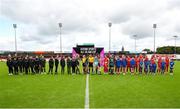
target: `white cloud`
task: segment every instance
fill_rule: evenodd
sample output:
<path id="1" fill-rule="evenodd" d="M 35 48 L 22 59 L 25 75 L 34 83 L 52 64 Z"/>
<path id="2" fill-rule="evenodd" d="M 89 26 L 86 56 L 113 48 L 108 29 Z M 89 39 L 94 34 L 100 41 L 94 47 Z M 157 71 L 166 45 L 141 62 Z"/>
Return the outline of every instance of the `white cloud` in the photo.
<path id="1" fill-rule="evenodd" d="M 179 0 L 123 0 L 0 0 L 0 16 L 4 18 L 18 23 L 18 34 L 19 50 L 59 50 L 59 30 L 58 23 L 61 22 L 63 23 L 62 31 L 63 41 L 63 50 L 71 51 L 72 47 L 79 43 L 94 43 L 98 46 L 102 46 L 105 47 L 105 50 L 108 50 L 108 29 L 107 22 L 113 22 L 112 31 L 112 50 L 119 50 L 124 45 L 125 49 L 133 51 L 134 49 L 134 40 L 132 39 L 132 35 L 137 34 L 139 38 L 138 42 L 142 43 L 137 45 L 139 51 L 145 48 L 149 48 L 152 49 L 153 33 L 152 26 L 153 22 L 158 24 L 157 33 L 157 46 L 162 46 L 167 44 L 171 45 L 174 43 L 168 39 L 174 35 L 179 35 L 180 28 L 179 24 L 180 20 L 180 15 L 178 15 L 180 12 L 179 4 Z M 6 40 L 2 43 L 0 43 L 0 49 L 9 49 L 13 50 L 11 46 L 8 45 L 8 40 Z M 7 37 L 12 37 L 11 40 L 13 43 L 13 37 L 11 34 Z M 0 33 L 0 38 L 3 39 L 5 38 Z"/>

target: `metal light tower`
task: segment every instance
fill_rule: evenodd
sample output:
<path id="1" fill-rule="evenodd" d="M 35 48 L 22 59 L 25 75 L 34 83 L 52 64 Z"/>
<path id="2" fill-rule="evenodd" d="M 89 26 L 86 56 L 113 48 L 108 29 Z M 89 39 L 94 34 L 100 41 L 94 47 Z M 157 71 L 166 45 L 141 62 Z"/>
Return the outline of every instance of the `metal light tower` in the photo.
<path id="1" fill-rule="evenodd" d="M 175 51 L 174 49 L 175 59 L 176 57 L 176 39 L 179 37 L 177 36 L 173 36 L 175 40 Z"/>
<path id="2" fill-rule="evenodd" d="M 154 34 L 154 55 L 156 52 L 155 48 L 156 50 L 155 45 L 155 38 L 156 32 L 157 24 L 153 24 Z"/>
<path id="3" fill-rule="evenodd" d="M 15 51 L 17 54 L 17 45 L 16 32 L 17 24 L 13 24 L 14 31 L 15 39 Z"/>
<path id="4" fill-rule="evenodd" d="M 112 23 L 110 22 L 108 23 L 109 29 L 109 54 L 111 50 L 111 29 Z"/>
<path id="5" fill-rule="evenodd" d="M 133 35 L 133 36 L 135 40 L 135 53 L 137 53 L 137 49 L 136 51 L 137 46 L 136 45 L 137 35 Z"/>
<path id="6" fill-rule="evenodd" d="M 60 53 L 62 53 L 62 38 L 61 33 L 62 23 L 59 23 L 60 33 Z"/>

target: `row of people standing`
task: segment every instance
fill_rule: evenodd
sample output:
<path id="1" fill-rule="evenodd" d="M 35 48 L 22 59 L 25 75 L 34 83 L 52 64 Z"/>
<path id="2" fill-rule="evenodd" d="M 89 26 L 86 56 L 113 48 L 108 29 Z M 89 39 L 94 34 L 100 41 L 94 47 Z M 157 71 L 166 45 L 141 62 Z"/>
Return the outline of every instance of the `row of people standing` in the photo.
<path id="1" fill-rule="evenodd" d="M 65 67 L 68 69 L 66 70 L 68 73 L 69 74 L 73 73 L 80 74 L 79 65 L 79 57 L 71 59 L 71 57 L 67 57 L 63 56 L 59 57 L 58 55 L 55 57 L 51 56 L 48 60 L 46 63 L 46 60 L 43 55 L 34 57 L 30 56 L 19 56 L 19 57 L 15 55 L 16 56 L 13 56 L 9 55 L 6 62 L 8 68 L 9 74 L 10 75 L 16 75 L 25 73 L 26 74 L 45 74 L 43 73 L 52 74 L 58 74 L 59 70 L 63 75 L 65 72 Z M 48 63 L 49 68 L 47 72 L 46 70 L 46 64 L 48 61 Z"/>
<path id="2" fill-rule="evenodd" d="M 141 55 L 137 56 L 133 56 L 117 55 L 104 55 L 106 56 L 102 59 L 99 55 L 92 56 L 92 55 L 87 56 L 83 55 L 82 61 L 83 67 L 83 72 L 87 73 L 91 73 L 101 74 L 101 72 L 103 72 L 107 74 L 118 74 L 123 73 L 123 75 L 124 75 L 129 72 L 131 72 L 131 74 L 134 74 L 136 72 L 140 74 L 144 73 L 146 74 L 150 73 L 149 74 L 153 73 L 154 74 L 158 72 L 159 73 L 164 74 L 165 72 L 169 72 L 169 68 L 171 76 L 173 73 L 174 65 L 174 61 L 166 56 L 167 57 L 157 57 L 153 56 L 150 58 L 149 58 L 146 56 Z M 103 69 L 105 70 L 102 70 Z"/>
<path id="3" fill-rule="evenodd" d="M 69 55 L 68 57 L 62 56 L 60 57 L 58 56 L 57 55 L 55 59 L 52 55 L 51 58 L 49 60 L 49 70 L 47 74 L 53 74 L 54 72 L 53 73 L 53 69 L 55 66 L 55 74 L 58 74 L 58 68 L 61 69 L 61 74 L 62 74 L 66 73 L 64 72 L 67 71 L 68 74 L 80 74 L 79 63 L 80 65 L 80 59 L 79 57 L 75 58 L 71 58 Z M 60 68 L 58 67 L 59 65 L 59 63 L 61 67 Z M 66 67 L 66 70 L 65 69 Z"/>
<path id="4" fill-rule="evenodd" d="M 156 58 L 152 56 L 150 60 L 147 56 L 143 56 L 141 55 L 132 57 L 123 55 L 110 55 L 106 56 L 106 54 L 102 61 L 102 57 L 101 59 L 99 55 L 94 55 L 94 56 L 90 54 L 91 55 L 83 55 L 81 59 L 78 54 L 76 57 L 71 58 L 70 56 L 67 57 L 63 56 L 59 57 L 58 54 L 56 57 L 50 56 L 52 57 L 48 59 L 49 71 L 48 69 L 47 74 L 58 74 L 58 70 L 62 74 L 64 74 L 66 70 L 68 74 L 80 74 L 80 72 L 84 73 L 84 74 L 88 73 L 101 74 L 101 72 L 113 74 L 115 73 L 120 74 L 120 73 L 127 74 L 125 73 L 130 72 L 132 73 L 137 72 L 141 74 L 144 72 L 145 74 L 149 73 L 153 73 L 160 72 L 164 75 L 164 72 L 168 72 L 168 68 L 172 74 L 174 66 L 174 60 L 168 61 L 171 60 L 167 57 L 164 59 L 161 57 Z M 16 56 L 13 57 L 9 56 L 7 60 L 7 64 L 9 71 L 9 75 L 16 74 L 14 75 L 25 72 L 25 74 L 30 74 L 28 73 L 35 74 L 41 74 L 46 73 L 46 60 L 43 55 L 34 57 L 26 55 L 28 56 L 23 57 L 23 56 L 18 57 Z M 80 65 L 81 67 L 80 61 L 82 61 L 82 71 L 80 71 Z"/>
<path id="5" fill-rule="evenodd" d="M 24 74 L 29 74 L 31 72 L 32 74 L 36 74 L 46 72 L 46 61 L 44 57 L 43 56 L 39 56 L 38 58 L 38 56 L 34 57 L 26 55 L 27 56 L 19 56 L 19 57 L 15 55 L 15 56 L 12 57 L 10 54 L 7 59 L 6 63 L 8 67 L 9 75 L 13 75 L 11 74 L 18 75 L 19 73 L 21 74 L 26 73 Z"/>
<path id="6" fill-rule="evenodd" d="M 114 56 L 110 55 L 109 57 L 105 56 L 104 61 L 104 72 L 110 72 L 112 75 L 114 71 L 115 72 L 118 74 L 122 72 L 124 75 L 128 72 L 131 72 L 131 74 L 134 74 L 134 72 L 137 72 L 141 74 L 144 72 L 146 74 L 150 73 L 154 73 L 154 74 L 158 72 L 159 73 L 164 74 L 165 72 L 169 72 L 169 68 L 170 69 L 170 73 L 172 76 L 174 67 L 174 62 L 173 60 L 168 58 L 167 56 L 162 58 L 163 57 L 156 57 L 153 55 L 150 59 L 146 56 L 141 55 L 137 56 L 131 56 L 133 57 L 123 55 L 121 56 L 117 56 L 119 55 Z"/>

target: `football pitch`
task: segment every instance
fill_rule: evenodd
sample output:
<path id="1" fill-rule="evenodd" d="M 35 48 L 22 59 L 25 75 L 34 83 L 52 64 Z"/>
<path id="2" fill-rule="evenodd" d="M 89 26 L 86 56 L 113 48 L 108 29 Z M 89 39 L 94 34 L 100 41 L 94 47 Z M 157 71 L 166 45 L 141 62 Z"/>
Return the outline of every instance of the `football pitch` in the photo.
<path id="1" fill-rule="evenodd" d="M 166 75 L 132 75 L 128 74 L 124 76 L 122 75 L 89 75 L 89 104 L 90 108 L 155 108 L 180 108 L 180 62 L 175 62 L 174 76 Z M 67 75 L 67 73 L 64 75 L 19 75 L 9 76 L 5 62 L 0 62 L 0 107 L 3 108 L 57 108 L 84 108 L 85 104 L 86 75 Z"/>

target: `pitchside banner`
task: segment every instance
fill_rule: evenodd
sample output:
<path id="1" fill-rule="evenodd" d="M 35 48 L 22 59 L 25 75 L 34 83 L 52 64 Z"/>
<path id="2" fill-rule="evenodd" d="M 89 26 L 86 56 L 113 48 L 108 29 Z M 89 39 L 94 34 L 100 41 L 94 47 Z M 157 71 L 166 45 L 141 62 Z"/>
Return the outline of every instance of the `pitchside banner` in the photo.
<path id="1" fill-rule="evenodd" d="M 96 48 L 80 48 L 80 54 L 95 54 L 96 52 Z"/>

